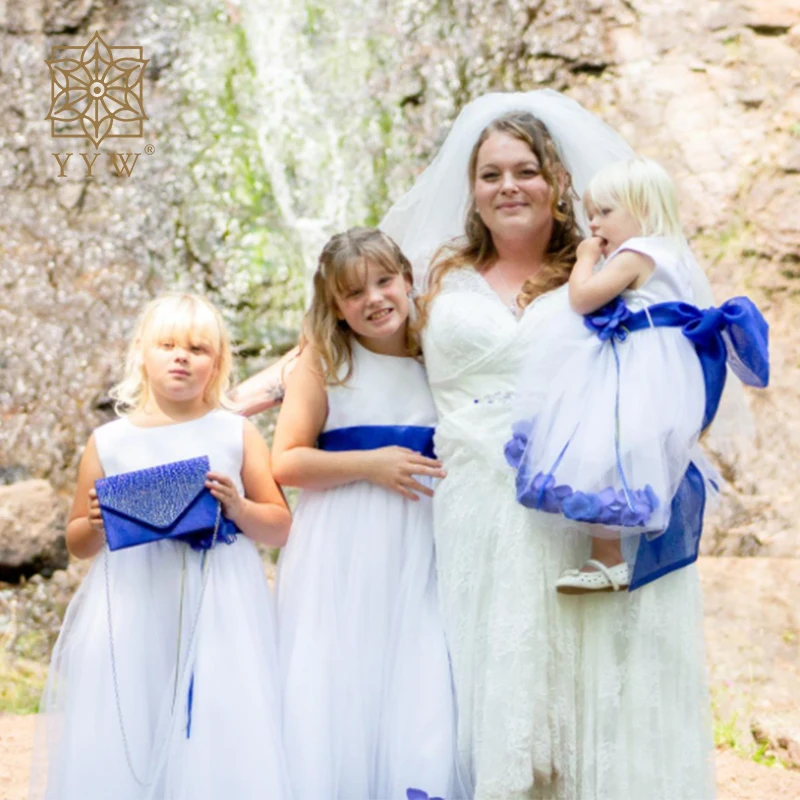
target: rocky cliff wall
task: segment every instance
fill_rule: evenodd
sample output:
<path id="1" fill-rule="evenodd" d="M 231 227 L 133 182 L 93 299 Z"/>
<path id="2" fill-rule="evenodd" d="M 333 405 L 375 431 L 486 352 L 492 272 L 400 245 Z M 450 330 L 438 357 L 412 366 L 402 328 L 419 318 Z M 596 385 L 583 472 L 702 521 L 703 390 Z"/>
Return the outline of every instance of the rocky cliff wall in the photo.
<path id="1" fill-rule="evenodd" d="M 758 437 L 743 459 L 721 463 L 730 483 L 723 506 L 704 538 L 707 553 L 798 555 L 800 426 L 800 212 L 800 2 L 796 0 L 542 0 L 450 3 L 391 0 L 381 6 L 356 0 L 327 3 L 200 3 L 11 0 L 0 8 L 0 397 L 0 469 L 6 481 L 45 477 L 60 489 L 70 489 L 81 447 L 92 427 L 110 416 L 107 390 L 117 375 L 135 313 L 145 299 L 166 286 L 183 286 L 208 292 L 224 309 L 237 339 L 244 374 L 290 344 L 298 322 L 310 246 L 343 225 L 375 221 L 429 160 L 461 104 L 484 91 L 549 86 L 568 92 L 621 131 L 638 151 L 663 161 L 677 179 L 687 231 L 720 299 L 746 291 L 760 304 L 771 324 L 773 373 L 771 389 L 751 396 Z M 68 176 L 60 180 L 53 152 L 68 150 L 49 136 L 47 58 L 53 45 L 83 43 L 98 29 L 109 43 L 140 43 L 150 61 L 145 72 L 148 123 L 142 145 L 153 144 L 154 155 L 140 157 L 134 176 L 121 178 L 108 163 L 88 180 L 78 155 L 89 148 L 72 139 Z M 271 26 L 281 31 L 283 50 L 256 52 Z M 280 113 L 284 122 L 271 128 L 264 121 Z M 341 197 L 333 212 L 325 199 Z"/>

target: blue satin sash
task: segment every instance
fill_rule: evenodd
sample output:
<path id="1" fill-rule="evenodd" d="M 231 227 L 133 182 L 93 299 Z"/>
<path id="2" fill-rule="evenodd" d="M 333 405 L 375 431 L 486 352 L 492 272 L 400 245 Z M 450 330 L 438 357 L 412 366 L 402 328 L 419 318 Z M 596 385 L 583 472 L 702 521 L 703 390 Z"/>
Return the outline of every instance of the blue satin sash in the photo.
<path id="1" fill-rule="evenodd" d="M 742 383 L 761 388 L 767 386 L 769 379 L 768 324 L 755 305 L 747 297 L 735 297 L 716 308 L 700 309 L 688 303 L 674 301 L 655 304 L 635 313 L 629 310 L 622 299 L 618 297 L 606 306 L 585 318 L 585 325 L 603 340 L 624 341 L 630 333 L 650 327 L 681 327 L 684 335 L 694 346 L 702 368 L 706 392 L 706 400 L 702 429 L 708 427 L 716 414 L 726 379 L 726 362 Z"/>
<path id="2" fill-rule="evenodd" d="M 415 451 L 426 457 L 435 458 L 433 442 L 435 428 L 426 426 L 364 425 L 333 429 L 320 434 L 317 444 L 320 449 L 328 451 L 370 450 L 388 446 L 401 446 Z"/>
<path id="3" fill-rule="evenodd" d="M 717 412 L 727 376 L 726 363 L 743 383 L 760 388 L 767 386 L 769 379 L 768 324 L 755 305 L 747 297 L 735 297 L 718 308 L 700 309 L 686 302 L 663 302 L 634 313 L 629 310 L 622 299 L 618 298 L 585 319 L 585 325 L 604 341 L 623 342 L 630 333 L 650 327 L 681 327 L 684 335 L 693 344 L 702 368 L 706 395 L 702 430 L 707 429 Z M 706 498 L 704 478 L 696 466 L 691 462 L 671 503 L 670 521 L 666 530 L 659 535 L 643 535 L 640 539 L 630 591 L 696 561 L 698 555 Z"/>
<path id="4" fill-rule="evenodd" d="M 706 500 L 705 483 L 701 472 L 691 461 L 672 501 L 668 527 L 663 533 L 654 536 L 645 534 L 640 537 L 629 592 L 634 590 L 667 574 L 697 561 Z"/>

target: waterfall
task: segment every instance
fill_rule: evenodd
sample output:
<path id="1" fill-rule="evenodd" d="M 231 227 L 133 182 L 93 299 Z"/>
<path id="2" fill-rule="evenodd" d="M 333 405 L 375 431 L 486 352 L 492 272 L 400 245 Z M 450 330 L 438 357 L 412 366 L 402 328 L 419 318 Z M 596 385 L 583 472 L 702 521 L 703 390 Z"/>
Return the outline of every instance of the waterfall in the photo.
<path id="1" fill-rule="evenodd" d="M 298 242 L 306 269 L 313 272 L 320 249 L 329 236 L 354 224 L 375 223 L 374 210 L 369 206 L 375 183 L 384 179 L 376 173 L 376 164 L 383 164 L 380 151 L 387 144 L 380 126 L 383 99 L 375 93 L 370 81 L 374 70 L 374 51 L 383 45 L 379 31 L 380 5 L 362 0 L 348 0 L 333 7 L 328 4 L 299 3 L 294 0 L 242 0 L 241 17 L 256 78 L 257 137 L 260 153 L 283 224 Z"/>

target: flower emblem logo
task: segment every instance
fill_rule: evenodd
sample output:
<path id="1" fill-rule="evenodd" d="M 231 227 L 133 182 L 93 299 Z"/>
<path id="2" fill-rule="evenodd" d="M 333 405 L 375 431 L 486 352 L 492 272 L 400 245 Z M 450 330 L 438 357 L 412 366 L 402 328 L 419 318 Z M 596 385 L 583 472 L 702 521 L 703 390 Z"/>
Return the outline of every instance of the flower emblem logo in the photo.
<path id="1" fill-rule="evenodd" d="M 138 138 L 142 136 L 143 120 L 148 119 L 143 106 L 143 72 L 148 60 L 142 58 L 142 47 L 109 47 L 96 32 L 86 46 L 54 46 L 51 51 L 51 58 L 46 61 L 50 70 L 52 99 L 46 119 L 51 121 L 51 135 L 57 138 L 81 137 L 89 139 L 96 149 L 105 138 Z"/>

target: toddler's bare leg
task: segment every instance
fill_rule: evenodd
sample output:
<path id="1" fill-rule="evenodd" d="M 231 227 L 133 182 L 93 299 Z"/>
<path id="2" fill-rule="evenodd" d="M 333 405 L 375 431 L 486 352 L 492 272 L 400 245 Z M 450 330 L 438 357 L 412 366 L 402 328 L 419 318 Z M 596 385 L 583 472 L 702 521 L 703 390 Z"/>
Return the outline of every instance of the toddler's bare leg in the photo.
<path id="1" fill-rule="evenodd" d="M 598 561 L 604 564 L 608 567 L 614 566 L 624 561 L 621 549 L 621 543 L 619 538 L 612 539 L 596 538 L 591 538 L 591 554 L 590 558 Z M 581 571 L 596 571 L 596 568 L 590 565 L 585 565 Z"/>

